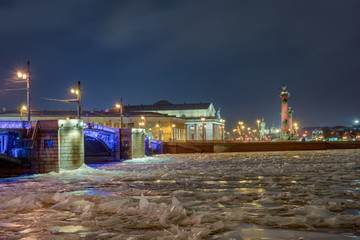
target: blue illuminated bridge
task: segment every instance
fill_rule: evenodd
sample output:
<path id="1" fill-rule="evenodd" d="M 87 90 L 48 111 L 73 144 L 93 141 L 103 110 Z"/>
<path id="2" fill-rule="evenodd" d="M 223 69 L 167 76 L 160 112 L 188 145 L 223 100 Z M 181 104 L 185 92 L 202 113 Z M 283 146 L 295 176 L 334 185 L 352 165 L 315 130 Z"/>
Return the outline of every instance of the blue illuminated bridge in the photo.
<path id="1" fill-rule="evenodd" d="M 34 141 L 36 137 L 34 133 L 36 122 L 32 122 L 31 128 L 27 121 L 0 121 L 0 165 L 19 165 L 23 164 L 25 160 L 29 159 L 29 153 Z M 84 138 L 85 156 L 109 156 L 113 155 L 116 147 L 116 142 L 118 138 L 116 134 L 116 129 L 96 124 L 84 123 Z"/>

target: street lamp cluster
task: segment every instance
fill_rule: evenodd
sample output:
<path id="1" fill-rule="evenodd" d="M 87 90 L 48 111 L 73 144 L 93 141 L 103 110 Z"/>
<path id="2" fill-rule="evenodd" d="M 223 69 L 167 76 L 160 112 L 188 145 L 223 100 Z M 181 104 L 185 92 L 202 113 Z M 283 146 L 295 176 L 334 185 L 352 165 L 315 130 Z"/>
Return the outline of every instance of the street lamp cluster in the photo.
<path id="1" fill-rule="evenodd" d="M 258 129 L 253 129 L 245 124 L 244 121 L 239 121 L 235 128 L 233 130 L 233 139 L 236 140 L 247 141 L 252 139 L 253 140 L 259 140 L 260 138 L 260 126 L 261 120 L 259 119 L 256 120 L 257 128 Z M 237 136 L 238 134 L 238 138 Z"/>

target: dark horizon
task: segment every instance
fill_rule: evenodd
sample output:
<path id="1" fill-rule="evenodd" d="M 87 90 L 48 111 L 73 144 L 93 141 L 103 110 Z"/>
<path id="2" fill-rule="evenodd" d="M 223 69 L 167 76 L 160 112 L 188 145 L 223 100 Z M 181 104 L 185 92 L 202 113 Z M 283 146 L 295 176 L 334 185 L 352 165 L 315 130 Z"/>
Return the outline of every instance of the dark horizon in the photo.
<path id="1" fill-rule="evenodd" d="M 14 109 L 20 105 L 20 101 L 26 102 L 26 90 L 12 91 L 25 88 L 27 84 L 17 82 L 15 77 L 18 70 L 26 70 L 26 62 L 30 59 L 32 75 L 32 106 L 38 109 L 76 108 L 76 104 L 67 104 L 47 99 L 72 99 L 69 89 L 77 86 L 77 81 L 81 81 L 83 92 L 83 107 L 87 110 L 112 108 L 122 97 L 125 105 L 152 104 L 160 100 L 167 100 L 174 104 L 188 102 L 212 102 L 216 110 L 221 109 L 222 117 L 226 118 L 228 131 L 240 119 L 249 125 L 255 126 L 257 118 L 264 117 L 268 126 L 280 127 L 280 99 L 281 85 L 286 84 L 290 93 L 289 104 L 294 111 L 294 119 L 301 127 L 320 126 L 352 125 L 360 116 L 358 105 L 360 43 L 360 33 L 358 29 L 360 18 L 358 12 L 360 1 L 284 1 L 196 1 L 159 1 L 155 2 L 141 1 L 111 1 L 101 2 L 93 0 L 50 2 L 44 0 L 27 1 L 0 2 L 1 39 L 2 52 L 0 58 L 0 108 Z"/>

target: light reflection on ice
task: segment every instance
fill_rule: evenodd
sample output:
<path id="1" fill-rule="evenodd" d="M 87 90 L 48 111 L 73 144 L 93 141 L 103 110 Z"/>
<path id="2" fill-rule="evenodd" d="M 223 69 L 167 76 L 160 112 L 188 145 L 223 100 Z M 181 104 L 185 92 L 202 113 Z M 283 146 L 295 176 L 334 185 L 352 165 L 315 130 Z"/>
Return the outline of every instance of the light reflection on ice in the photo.
<path id="1" fill-rule="evenodd" d="M 157 239 L 241 239 L 297 239 L 302 237 L 306 239 L 355 239 L 360 233 L 360 201 L 360 175 L 359 150 L 337 150 L 333 151 L 237 153 L 217 154 L 191 154 L 165 155 L 148 158 L 130 160 L 118 163 L 83 166 L 78 170 L 16 178 L 0 181 L 0 236 L 6 239 L 22 238 L 26 239 L 129 239 Z"/>

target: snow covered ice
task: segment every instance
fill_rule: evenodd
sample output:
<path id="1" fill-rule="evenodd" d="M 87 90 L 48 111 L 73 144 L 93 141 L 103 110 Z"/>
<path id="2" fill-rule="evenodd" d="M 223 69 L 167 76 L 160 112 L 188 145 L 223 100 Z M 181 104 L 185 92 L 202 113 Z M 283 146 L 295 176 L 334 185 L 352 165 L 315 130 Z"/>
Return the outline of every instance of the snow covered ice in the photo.
<path id="1" fill-rule="evenodd" d="M 163 155 L 149 158 L 129 160 L 121 163 L 88 166 L 84 165 L 78 170 L 8 179 L 0 179 L 0 239 L 169 239 L 360 239 L 360 150 L 333 150 L 327 151 L 277 152 Z"/>

